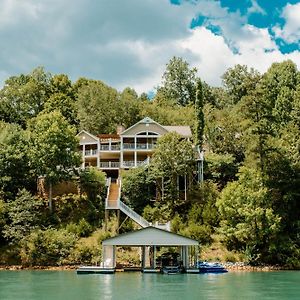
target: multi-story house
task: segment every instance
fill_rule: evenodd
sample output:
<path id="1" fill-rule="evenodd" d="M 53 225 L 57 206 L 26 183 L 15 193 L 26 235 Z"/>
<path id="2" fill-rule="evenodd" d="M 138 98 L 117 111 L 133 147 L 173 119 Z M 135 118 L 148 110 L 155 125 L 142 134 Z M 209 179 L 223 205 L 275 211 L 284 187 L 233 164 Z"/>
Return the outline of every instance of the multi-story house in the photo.
<path id="1" fill-rule="evenodd" d="M 158 138 L 169 132 L 175 131 L 184 138 L 189 139 L 192 137 L 191 131 L 189 126 L 163 126 L 147 117 L 125 130 L 122 126 L 117 127 L 117 134 L 100 134 L 96 136 L 91 134 L 84 130 L 81 131 L 78 135 L 80 139 L 80 148 L 82 152 L 82 167 L 92 166 L 97 167 L 104 171 L 108 177 L 118 178 L 121 169 L 128 169 L 143 165 L 148 163 L 149 159 L 153 153 Z"/>
<path id="2" fill-rule="evenodd" d="M 190 126 L 164 126 L 154 121 L 151 118 L 147 117 L 127 129 L 119 126 L 116 134 L 105 134 L 93 135 L 84 130 L 78 134 L 80 141 L 80 148 L 82 152 L 82 168 L 93 166 L 102 170 L 106 173 L 108 180 L 108 191 L 105 206 L 106 220 L 107 222 L 108 211 L 113 210 L 121 211 L 131 218 L 141 226 L 145 227 L 152 225 L 144 219 L 124 203 L 120 200 L 121 190 L 121 184 L 120 171 L 137 167 L 148 163 L 153 152 L 158 139 L 162 136 L 169 132 L 176 132 L 184 138 L 189 139 L 192 137 Z M 169 230 L 168 224 L 161 227 Z M 158 223 L 155 227 L 160 227 Z"/>

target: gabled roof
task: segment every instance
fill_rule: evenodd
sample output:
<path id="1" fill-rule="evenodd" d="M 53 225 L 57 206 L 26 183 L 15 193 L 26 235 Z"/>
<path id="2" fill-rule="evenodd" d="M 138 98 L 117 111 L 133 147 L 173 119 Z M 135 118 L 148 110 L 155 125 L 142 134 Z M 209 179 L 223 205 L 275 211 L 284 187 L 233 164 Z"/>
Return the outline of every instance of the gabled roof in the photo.
<path id="1" fill-rule="evenodd" d="M 97 137 L 94 135 L 90 133 L 85 130 L 81 130 L 76 136 L 79 136 L 84 133 L 85 134 L 86 134 L 91 137 L 91 138 L 96 140 L 97 142 L 99 140 L 98 137 Z"/>
<path id="2" fill-rule="evenodd" d="M 161 125 L 155 121 L 148 117 L 145 117 L 145 118 L 136 123 L 122 132 L 120 135 L 123 135 L 127 133 L 128 131 L 137 126 L 140 124 L 155 124 L 160 127 L 164 130 L 167 130 L 164 128 L 165 127 Z"/>
<path id="3" fill-rule="evenodd" d="M 151 226 L 139 230 L 123 234 L 107 239 L 102 242 L 103 246 L 113 245 L 120 246 L 149 246 L 153 245 L 160 246 L 188 246 L 199 245 L 199 242 L 193 239 L 186 237 L 173 233 L 157 228 Z"/>
<path id="4" fill-rule="evenodd" d="M 182 136 L 185 137 L 192 137 L 192 135 L 191 131 L 190 126 L 163 126 L 167 131 L 172 132 L 176 132 Z"/>

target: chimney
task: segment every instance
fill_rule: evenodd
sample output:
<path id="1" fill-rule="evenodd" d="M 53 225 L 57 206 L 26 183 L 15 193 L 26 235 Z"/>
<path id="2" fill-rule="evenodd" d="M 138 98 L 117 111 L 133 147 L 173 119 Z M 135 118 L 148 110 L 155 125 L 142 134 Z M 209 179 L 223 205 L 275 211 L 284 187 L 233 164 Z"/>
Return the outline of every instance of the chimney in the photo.
<path id="1" fill-rule="evenodd" d="M 118 125 L 117 128 L 117 134 L 120 135 L 125 129 L 125 127 L 121 125 Z"/>

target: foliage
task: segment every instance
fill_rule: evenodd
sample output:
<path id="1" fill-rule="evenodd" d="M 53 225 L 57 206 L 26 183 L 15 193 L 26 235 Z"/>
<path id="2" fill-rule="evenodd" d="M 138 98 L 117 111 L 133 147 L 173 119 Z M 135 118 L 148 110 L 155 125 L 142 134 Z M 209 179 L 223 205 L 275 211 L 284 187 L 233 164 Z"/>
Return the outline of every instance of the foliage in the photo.
<path id="1" fill-rule="evenodd" d="M 80 237 L 85 237 L 89 236 L 92 232 L 92 227 L 83 217 L 79 222 L 78 224 L 72 223 L 72 222 L 67 224 L 66 229 L 68 232 L 73 233 L 77 236 Z"/>
<path id="2" fill-rule="evenodd" d="M 17 125 L 0 122 L 0 190 L 3 191 L 5 199 L 13 199 L 16 195 L 19 189 L 25 188 L 32 190 L 35 183 L 30 173 L 30 166 L 29 168 L 30 160 L 29 154 L 30 144 L 28 134 Z"/>
<path id="3" fill-rule="evenodd" d="M 220 231 L 224 235 L 226 243 L 230 249 L 241 250 L 245 250 L 251 262 L 259 261 L 263 261 L 269 256 L 280 229 L 281 223 L 281 217 L 273 211 L 269 190 L 264 186 L 262 174 L 258 171 L 254 169 L 248 169 L 244 167 L 240 170 L 238 181 L 230 183 L 223 190 L 217 204 L 221 217 L 221 222 Z"/>
<path id="4" fill-rule="evenodd" d="M 71 233 L 64 229 L 59 230 L 52 228 L 45 230 L 37 229 L 39 230 L 34 231 L 26 238 L 22 244 L 21 248 L 20 253 L 22 264 L 27 265 L 59 265 L 64 264 L 68 261 L 68 257 L 75 245 L 77 238 L 75 234 Z"/>
<path id="5" fill-rule="evenodd" d="M 195 133 L 195 145 L 199 147 L 202 151 L 203 144 L 204 124 L 203 102 L 203 95 L 202 84 L 200 80 L 200 78 L 197 82 L 196 96 L 195 107 L 196 116 Z"/>
<path id="6" fill-rule="evenodd" d="M 6 207 L 8 218 L 7 224 L 4 227 L 3 233 L 6 238 L 13 243 L 17 243 L 27 236 L 33 230 L 40 227 L 42 224 L 42 215 L 44 203 L 41 199 L 34 197 L 27 191 L 24 189 L 19 191 L 15 200 L 9 201 Z"/>
<path id="7" fill-rule="evenodd" d="M 208 153 L 205 157 L 205 166 L 204 175 L 206 179 L 210 179 L 218 183 L 220 187 L 224 187 L 227 183 L 227 182 L 232 181 L 236 179 L 236 174 L 238 170 L 238 166 L 234 158 L 231 154 L 226 154 Z"/>
<path id="8" fill-rule="evenodd" d="M 16 123 L 25 128 L 27 120 L 38 115 L 42 110 L 50 92 L 50 86 L 51 74 L 45 72 L 42 67 L 38 67 L 29 74 L 27 75 L 22 74 L 19 76 L 13 76 L 6 80 L 3 88 L 0 92 L 0 112 L 1 120 L 10 123 Z"/>
<path id="9" fill-rule="evenodd" d="M 56 197 L 54 203 L 55 211 L 55 217 L 58 223 L 66 224 L 69 223 L 79 223 L 82 218 L 83 218 L 90 224 L 97 226 L 100 224 L 104 214 L 103 212 L 104 206 L 99 199 L 95 203 L 85 196 L 79 195 L 70 194 L 68 195 L 64 195 L 60 197 Z"/>
<path id="10" fill-rule="evenodd" d="M 188 63 L 181 58 L 174 56 L 169 62 L 166 66 L 166 69 L 163 75 L 163 80 L 161 88 L 166 97 L 175 101 L 179 105 L 185 106 L 190 103 L 194 104 L 195 98 L 196 72 L 197 72 L 196 68 L 190 69 Z"/>
<path id="11" fill-rule="evenodd" d="M 155 186 L 152 181 L 148 173 L 148 169 L 142 166 L 142 167 L 135 168 L 122 173 L 122 197 L 136 212 L 141 213 L 143 209 L 149 202 L 151 200 L 155 198 L 153 191 L 155 191 Z"/>
<path id="12" fill-rule="evenodd" d="M 78 143 L 76 136 L 76 130 L 65 119 L 59 111 L 53 111 L 53 112 L 41 114 L 31 121 L 30 125 L 31 133 L 31 140 L 32 142 L 30 151 L 34 172 L 36 176 L 45 175 L 48 183 L 54 183 L 60 181 L 60 180 L 69 178 L 70 170 L 80 165 L 80 156 L 77 151 Z"/>
<path id="13" fill-rule="evenodd" d="M 90 199 L 94 204 L 97 200 L 97 196 L 98 197 L 103 200 L 105 196 L 106 190 L 106 175 L 104 172 L 93 167 L 90 167 L 80 171 L 79 176 L 79 183 L 81 190 L 87 194 L 88 199 Z"/>
<path id="14" fill-rule="evenodd" d="M 87 84 L 82 86 L 78 91 L 78 98 L 77 102 L 78 118 L 80 122 L 80 128 L 84 129 L 93 134 L 104 133 L 114 133 L 117 125 L 119 124 L 119 107 L 118 94 L 116 90 L 106 85 L 100 81 L 95 82 L 90 82 Z"/>
<path id="15" fill-rule="evenodd" d="M 228 95 L 229 104 L 237 104 L 243 97 L 247 95 L 256 88 L 256 85 L 260 78 L 260 74 L 252 68 L 249 71 L 247 66 L 238 64 L 233 67 L 228 69 L 222 76 L 224 86 L 226 91 Z"/>

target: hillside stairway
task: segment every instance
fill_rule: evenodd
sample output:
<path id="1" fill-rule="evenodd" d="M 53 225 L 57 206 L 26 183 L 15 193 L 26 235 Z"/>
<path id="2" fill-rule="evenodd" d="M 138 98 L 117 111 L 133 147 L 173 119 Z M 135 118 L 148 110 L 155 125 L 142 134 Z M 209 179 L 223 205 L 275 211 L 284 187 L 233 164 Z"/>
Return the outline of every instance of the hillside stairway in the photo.
<path id="1" fill-rule="evenodd" d="M 107 182 L 107 194 L 105 206 L 105 209 L 112 210 L 120 210 L 143 228 L 151 226 L 170 231 L 170 221 L 166 224 L 162 224 L 156 223 L 154 225 L 146 220 L 132 209 L 123 202 L 120 200 L 121 190 L 121 181 L 119 178 L 116 182 L 112 182 L 111 178 L 109 178 Z"/>

